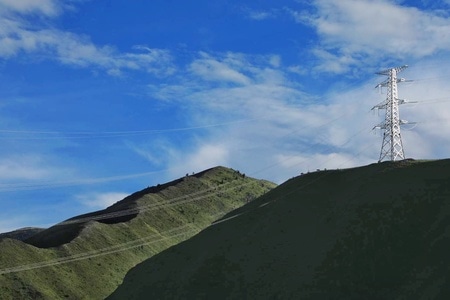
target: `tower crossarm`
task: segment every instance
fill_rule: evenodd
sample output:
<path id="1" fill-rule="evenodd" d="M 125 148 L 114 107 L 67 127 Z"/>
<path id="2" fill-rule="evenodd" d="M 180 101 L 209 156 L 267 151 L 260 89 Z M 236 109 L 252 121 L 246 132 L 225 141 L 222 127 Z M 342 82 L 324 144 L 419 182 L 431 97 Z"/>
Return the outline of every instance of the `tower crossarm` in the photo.
<path id="1" fill-rule="evenodd" d="M 384 87 L 388 86 L 390 83 L 389 77 L 387 80 L 383 81 L 383 82 L 376 85 L 375 88 Z M 411 80 L 407 80 L 404 78 L 397 78 L 396 81 L 398 83 L 410 81 Z"/>
<path id="2" fill-rule="evenodd" d="M 386 100 L 382 102 L 374 106 L 373 106 L 371 110 L 378 109 L 386 109 L 388 104 L 388 103 Z M 396 98 L 398 105 L 414 103 L 419 103 L 416 101 L 409 101 L 405 99 L 400 99 Z"/>
<path id="3" fill-rule="evenodd" d="M 387 86 L 389 82 L 389 79 L 386 79 L 386 80 L 376 85 L 375 88 L 378 88 Z"/>
<path id="4" fill-rule="evenodd" d="M 370 110 L 379 109 L 386 109 L 387 105 L 388 105 L 387 101 L 384 101 L 378 104 L 371 108 L 373 109 Z"/>
<path id="5" fill-rule="evenodd" d="M 386 127 L 386 126 L 385 122 L 383 122 L 373 127 L 372 130 L 377 129 L 385 129 Z"/>
<path id="6" fill-rule="evenodd" d="M 381 71 L 375 73 L 375 74 L 380 75 L 384 75 L 389 76 L 391 71 L 394 70 L 395 70 L 397 74 L 404 70 L 404 69 L 408 68 L 408 65 L 402 65 L 404 66 L 400 66 L 395 68 L 388 69 Z"/>

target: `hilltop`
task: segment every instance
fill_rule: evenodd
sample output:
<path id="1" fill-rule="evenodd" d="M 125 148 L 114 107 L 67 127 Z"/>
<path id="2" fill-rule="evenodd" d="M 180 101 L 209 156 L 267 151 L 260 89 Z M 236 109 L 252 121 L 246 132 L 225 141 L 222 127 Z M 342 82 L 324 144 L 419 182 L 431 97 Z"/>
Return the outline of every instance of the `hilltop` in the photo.
<path id="1" fill-rule="evenodd" d="M 8 232 L 0 233 L 0 240 L 6 238 L 16 239 L 19 240 L 25 240 L 38 233 L 45 230 L 44 228 L 30 227 L 24 227 L 26 228 L 22 228 Z"/>
<path id="2" fill-rule="evenodd" d="M 291 179 L 258 199 L 232 212 L 194 237 L 162 252 L 132 269 L 126 276 L 124 283 L 107 299 L 350 299 L 448 299 L 450 295 L 450 259 L 448 253 L 450 246 L 450 159 L 434 161 L 413 161 L 387 162 L 351 169 L 314 172 Z"/>
<path id="3" fill-rule="evenodd" d="M 253 200 L 275 187 L 273 183 L 248 177 L 238 171 L 222 167 L 215 167 L 193 175 L 188 175 L 168 183 L 146 188 L 129 196 L 104 210 L 74 217 L 33 235 L 23 241 L 8 238 L 0 239 L 0 294 L 2 299 L 103 299 L 112 292 L 122 281 L 127 271 L 137 264 L 157 253 L 194 235 L 228 212 Z"/>

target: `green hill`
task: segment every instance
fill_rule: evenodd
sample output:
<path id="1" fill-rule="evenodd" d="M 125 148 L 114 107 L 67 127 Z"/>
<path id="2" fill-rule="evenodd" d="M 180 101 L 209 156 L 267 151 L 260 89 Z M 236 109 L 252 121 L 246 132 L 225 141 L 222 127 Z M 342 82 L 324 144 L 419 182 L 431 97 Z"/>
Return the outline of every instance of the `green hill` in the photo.
<path id="1" fill-rule="evenodd" d="M 405 160 L 400 162 L 388 162 L 351 169 L 314 172 L 290 180 L 256 200 L 234 211 L 192 238 L 156 255 L 135 267 L 126 276 L 124 282 L 108 299 L 450 299 L 450 160 L 428 161 Z"/>
<path id="2" fill-rule="evenodd" d="M 21 228 L 13 231 L 2 233 L 0 235 L 0 240 L 6 238 L 16 239 L 19 240 L 23 240 L 27 239 L 36 234 L 46 229 L 43 228 L 27 227 L 23 228 Z"/>
<path id="3" fill-rule="evenodd" d="M 222 167 L 216 167 L 194 175 L 184 177 L 168 183 L 148 188 L 129 196 L 104 210 L 75 217 L 33 235 L 23 242 L 15 239 L 0 239 L 0 299 L 103 299 L 115 290 L 129 269 L 153 255 L 194 235 L 228 212 L 258 197 L 274 187 L 273 183 L 248 177 L 236 171 Z"/>

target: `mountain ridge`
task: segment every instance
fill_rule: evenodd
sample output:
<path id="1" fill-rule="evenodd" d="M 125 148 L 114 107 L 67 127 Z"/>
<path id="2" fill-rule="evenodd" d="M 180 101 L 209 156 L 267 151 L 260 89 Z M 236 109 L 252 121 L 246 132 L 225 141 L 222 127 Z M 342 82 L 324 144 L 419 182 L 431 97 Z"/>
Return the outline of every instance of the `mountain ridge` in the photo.
<path id="1" fill-rule="evenodd" d="M 210 226 L 197 235 L 141 263 L 127 273 L 123 282 L 108 299 L 121 299 L 126 295 L 127 299 L 166 298 L 206 299 L 217 298 L 256 298 L 260 299 L 289 298 L 326 299 L 330 298 L 361 299 L 369 296 L 373 299 L 446 298 L 450 295 L 450 273 L 447 267 L 450 262 L 446 251 L 450 246 L 450 236 L 446 233 L 450 225 L 450 159 L 433 161 L 413 161 L 387 162 L 349 169 L 313 172 L 291 179 L 252 202 L 228 214 L 214 226 Z"/>
<path id="2" fill-rule="evenodd" d="M 11 231 L 0 233 L 0 240 L 5 238 L 16 239 L 22 241 L 30 237 L 35 234 L 45 230 L 45 228 L 33 227 L 22 227 L 24 228 L 19 228 Z"/>
<path id="3" fill-rule="evenodd" d="M 276 185 L 264 180 L 259 180 L 244 176 L 237 171 L 219 166 L 193 175 L 185 176 L 167 183 L 144 189 L 127 197 L 104 210 L 73 217 L 33 236 L 25 242 L 8 239 L 0 239 L 0 293 L 4 299 L 78 299 L 82 298 L 102 299 L 112 292 L 122 280 L 128 269 L 145 259 L 199 232 L 220 216 L 268 191 Z"/>

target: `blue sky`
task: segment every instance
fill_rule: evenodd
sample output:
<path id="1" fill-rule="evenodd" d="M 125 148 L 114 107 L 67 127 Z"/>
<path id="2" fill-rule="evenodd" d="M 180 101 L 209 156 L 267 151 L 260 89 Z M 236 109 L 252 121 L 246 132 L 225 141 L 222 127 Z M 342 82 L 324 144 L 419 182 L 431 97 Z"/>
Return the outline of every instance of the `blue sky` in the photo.
<path id="1" fill-rule="evenodd" d="M 372 163 L 378 160 L 382 136 L 371 128 L 382 121 L 383 112 L 376 113 L 370 109 L 386 98 L 385 92 L 374 89 L 375 85 L 385 79 L 374 72 L 407 63 L 410 67 L 399 75 L 415 81 L 399 84 L 399 96 L 418 103 L 401 106 L 401 119 L 420 122 L 415 126 L 404 126 L 402 134 L 406 156 L 416 158 L 447 158 L 450 150 L 450 90 L 448 82 L 450 78 L 450 1 L 328 0 L 302 1 L 206 1 L 157 0 L 153 1 L 25 0 L 0 0 L 0 202 L 0 232 L 26 226 L 49 226 L 74 215 L 103 208 L 140 189 L 219 165 L 231 167 L 254 177 L 280 182 L 302 173 L 319 168 L 344 168 Z"/>

